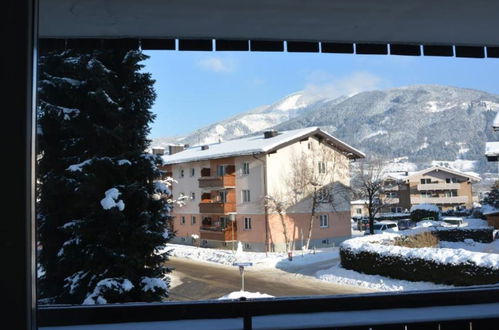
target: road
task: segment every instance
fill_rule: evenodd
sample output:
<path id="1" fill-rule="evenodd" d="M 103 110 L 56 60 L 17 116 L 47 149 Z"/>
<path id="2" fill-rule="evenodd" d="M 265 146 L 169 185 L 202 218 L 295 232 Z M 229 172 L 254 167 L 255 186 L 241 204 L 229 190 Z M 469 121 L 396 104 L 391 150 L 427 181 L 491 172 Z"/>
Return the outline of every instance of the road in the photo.
<path id="1" fill-rule="evenodd" d="M 170 289 L 170 296 L 168 300 L 182 301 L 211 299 L 218 298 L 231 292 L 241 290 L 241 278 L 238 267 L 213 264 L 183 259 L 171 258 L 167 265 L 175 268 L 174 273 L 177 281 L 182 282 Z M 318 280 L 308 276 L 299 275 L 275 269 L 255 271 L 249 268 L 245 273 L 245 291 L 265 293 L 275 296 L 331 295 L 342 294 L 350 294 L 372 292 L 368 290 L 346 286 L 338 285 Z"/>

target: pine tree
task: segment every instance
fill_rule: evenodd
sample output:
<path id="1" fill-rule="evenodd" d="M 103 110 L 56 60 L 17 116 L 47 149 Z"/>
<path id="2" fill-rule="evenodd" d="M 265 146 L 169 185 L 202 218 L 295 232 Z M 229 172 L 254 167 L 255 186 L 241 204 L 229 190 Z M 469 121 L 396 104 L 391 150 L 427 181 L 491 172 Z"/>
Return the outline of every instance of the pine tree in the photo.
<path id="1" fill-rule="evenodd" d="M 482 203 L 490 205 L 497 209 L 498 207 L 499 209 L 499 181 L 496 181 L 491 188 L 491 190 L 484 199 Z"/>
<path id="2" fill-rule="evenodd" d="M 98 50 L 87 53 L 68 50 L 61 53 L 50 53 L 40 57 L 38 128 L 39 152 L 39 208 L 38 213 L 40 252 L 39 261 L 44 273 L 40 278 L 40 296 L 50 303 L 95 303 L 141 301 L 158 301 L 167 296 L 169 278 L 165 275 L 171 270 L 164 265 L 169 253 L 163 251 L 169 236 L 166 226 L 168 219 L 166 199 L 160 197 L 167 187 L 155 181 L 160 176 L 159 157 L 144 153 L 148 145 L 149 124 L 155 119 L 150 110 L 156 96 L 150 74 L 141 72 L 141 62 L 148 57 L 138 51 L 112 50 Z"/>

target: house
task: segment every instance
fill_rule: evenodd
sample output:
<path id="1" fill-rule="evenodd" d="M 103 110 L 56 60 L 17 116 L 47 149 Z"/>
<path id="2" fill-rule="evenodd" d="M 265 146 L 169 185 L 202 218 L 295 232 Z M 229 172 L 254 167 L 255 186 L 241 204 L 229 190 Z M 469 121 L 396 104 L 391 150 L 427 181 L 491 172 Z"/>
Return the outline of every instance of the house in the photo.
<path id="1" fill-rule="evenodd" d="M 368 216 L 368 209 L 367 204 L 368 206 L 368 200 L 364 200 L 360 199 L 362 200 L 354 200 L 350 202 L 351 206 L 351 214 L 352 218 L 358 218 Z"/>
<path id="2" fill-rule="evenodd" d="M 349 160 L 364 158 L 364 154 L 316 127 L 281 132 L 268 131 L 263 134 L 213 144 L 194 147 L 163 157 L 165 164 L 169 167 L 176 182 L 172 189 L 173 197 L 187 196 L 191 199 L 185 206 L 175 208 L 173 214 L 176 233 L 175 243 L 192 244 L 192 237 L 199 237 L 201 245 L 210 247 L 231 248 L 236 241 L 242 241 L 246 250 L 259 251 L 284 251 L 286 241 L 290 242 L 292 248 L 301 248 L 308 235 L 314 193 L 320 192 L 322 197 L 316 209 L 310 246 L 328 246 L 350 237 L 350 200 L 340 189 L 350 186 Z M 312 172 L 318 182 L 310 189 L 297 185 L 308 174 L 302 171 Z M 285 212 L 279 212 L 269 206 L 268 199 L 277 200 L 286 205 Z"/>
<path id="3" fill-rule="evenodd" d="M 473 204 L 472 184 L 480 181 L 480 178 L 476 175 L 441 166 L 434 166 L 417 172 L 404 172 L 386 173 L 383 190 L 381 197 L 385 205 L 382 211 L 387 212 L 399 213 L 408 210 L 415 205 L 426 203 L 437 205 L 443 211 L 452 209 L 465 208 L 472 208 Z"/>

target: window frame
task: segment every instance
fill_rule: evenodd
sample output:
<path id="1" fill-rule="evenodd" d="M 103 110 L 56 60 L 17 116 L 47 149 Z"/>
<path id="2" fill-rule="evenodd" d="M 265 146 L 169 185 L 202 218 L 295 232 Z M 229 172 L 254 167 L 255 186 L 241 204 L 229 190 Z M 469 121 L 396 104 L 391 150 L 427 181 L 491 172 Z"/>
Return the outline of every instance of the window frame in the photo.
<path id="1" fill-rule="evenodd" d="M 247 203 L 251 202 L 251 198 L 250 191 L 249 189 L 242 189 L 241 192 L 241 197 L 242 203 Z"/>
<path id="2" fill-rule="evenodd" d="M 252 218 L 250 217 L 244 217 L 243 220 L 244 223 L 243 230 L 252 230 Z"/>
<path id="3" fill-rule="evenodd" d="M 244 162 L 242 163 L 242 167 L 241 174 L 244 175 L 249 175 L 250 173 L 250 163 L 248 162 Z"/>
<path id="4" fill-rule="evenodd" d="M 319 227 L 322 228 L 329 228 L 329 215 L 327 214 L 322 214 L 320 215 L 319 216 Z"/>
<path id="5" fill-rule="evenodd" d="M 38 306 L 38 326 L 87 324 L 199 318 L 206 316 L 223 318 L 232 317 L 244 317 L 246 321 L 247 314 L 259 315 L 264 309 L 268 314 L 313 312 L 329 310 L 384 309 L 404 307 L 412 308 L 425 306 L 464 305 L 487 303 L 499 301 L 499 289 L 496 285 L 491 287 L 454 289 L 448 291 L 424 292 L 412 292 L 408 294 L 379 294 L 350 297 L 306 297 L 302 299 L 282 299 L 287 303 L 279 304 L 279 298 L 270 304 L 266 301 L 240 302 L 211 302 L 167 304 L 163 303 L 137 303 L 132 305 L 116 304 L 109 306 Z M 12 270 L 5 275 L 12 279 L 14 273 L 17 278 L 21 273 L 25 281 L 18 280 L 23 288 L 14 296 L 21 301 L 8 299 L 11 291 L 7 292 L 7 300 L 12 302 L 12 310 L 3 317 L 6 324 L 10 320 L 19 325 L 18 329 L 29 328 L 34 325 L 36 305 L 34 287 L 36 279 L 36 270 L 34 266 L 35 247 L 34 196 L 33 192 L 35 164 L 34 157 L 34 127 L 32 127 L 36 93 L 31 93 L 34 83 L 33 72 L 34 54 L 37 47 L 36 33 L 37 29 L 37 0 L 13 3 L 14 10 L 8 13 L 14 18 L 8 23 L 17 22 L 9 31 L 9 45 L 14 45 L 9 64 L 19 70 L 19 81 L 12 84 L 7 91 L 13 91 L 6 107 L 18 109 L 21 102 L 21 108 L 27 111 L 11 111 L 12 117 L 5 121 L 4 128 L 15 122 L 22 122 L 22 129 L 18 129 L 20 138 L 13 143 L 4 143 L 7 147 L 18 168 L 13 168 L 11 182 L 19 184 L 20 177 L 24 184 L 21 192 L 16 192 L 9 197 L 26 221 L 10 222 L 8 228 L 17 234 L 9 242 L 19 241 L 15 246 L 21 247 L 5 260 L 12 260 Z M 18 285 L 13 281 L 14 289 L 19 289 Z M 4 251 L 7 258 L 10 251 Z M 5 75 L 5 80 L 10 79 L 9 75 Z"/>

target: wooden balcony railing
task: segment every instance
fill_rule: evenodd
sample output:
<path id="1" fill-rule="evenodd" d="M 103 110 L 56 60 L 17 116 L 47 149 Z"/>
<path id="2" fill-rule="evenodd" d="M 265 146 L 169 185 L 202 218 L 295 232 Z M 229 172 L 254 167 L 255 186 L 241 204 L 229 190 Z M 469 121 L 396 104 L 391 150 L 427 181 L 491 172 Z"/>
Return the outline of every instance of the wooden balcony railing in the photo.
<path id="1" fill-rule="evenodd" d="M 459 204 L 468 203 L 468 198 L 467 196 L 463 196 L 443 197 L 445 196 L 439 197 L 427 197 L 411 196 L 411 203 L 414 204 L 428 203 L 431 204 Z"/>
<path id="2" fill-rule="evenodd" d="M 228 226 L 226 228 L 210 226 L 202 226 L 200 229 L 200 239 L 216 240 L 221 241 L 228 241 L 237 240 L 237 230 L 234 222 L 234 232 L 232 227 L 232 223 L 229 222 Z"/>
<path id="3" fill-rule="evenodd" d="M 460 188 L 460 184 L 458 183 L 432 183 L 428 184 L 418 184 L 416 188 L 420 191 L 435 190 L 456 190 Z"/>
<path id="4" fill-rule="evenodd" d="M 209 202 L 208 202 L 203 202 L 199 204 L 199 209 L 200 213 L 219 214 L 223 214 L 231 212 L 236 212 L 236 204 L 234 203 Z"/>
<path id="5" fill-rule="evenodd" d="M 198 179 L 200 188 L 220 188 L 235 187 L 235 176 L 233 175 L 223 175 L 225 176 L 211 177 L 201 177 Z"/>

